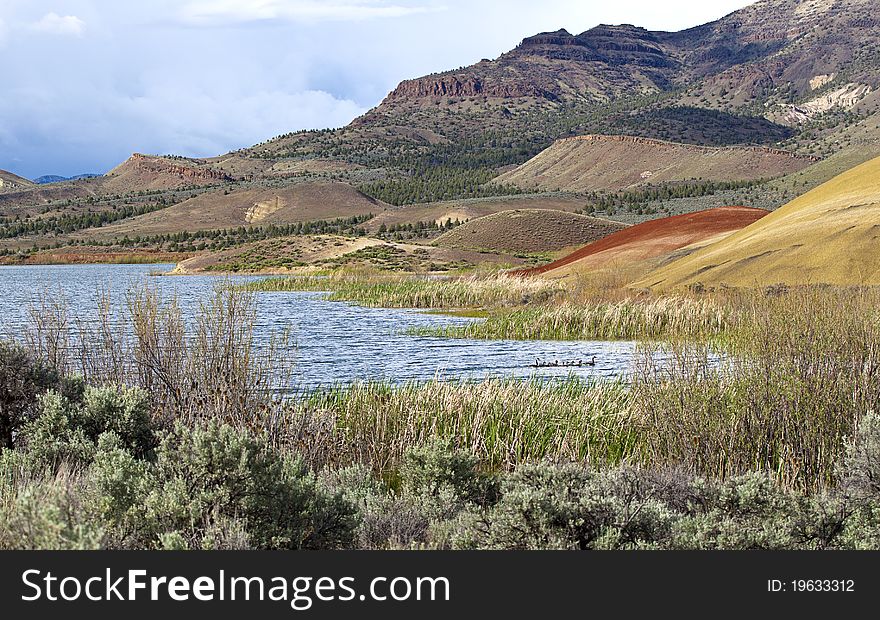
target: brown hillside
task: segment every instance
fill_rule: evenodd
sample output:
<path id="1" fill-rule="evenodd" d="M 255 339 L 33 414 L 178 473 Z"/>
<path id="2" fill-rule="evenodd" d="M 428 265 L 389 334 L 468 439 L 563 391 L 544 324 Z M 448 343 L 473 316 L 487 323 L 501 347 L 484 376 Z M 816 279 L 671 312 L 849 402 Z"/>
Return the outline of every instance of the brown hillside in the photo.
<path id="1" fill-rule="evenodd" d="M 798 171 L 815 162 L 815 158 L 795 155 L 781 150 L 764 147 L 710 147 L 676 143 L 630 136 L 587 135 L 558 141 L 550 147 L 519 167 L 496 178 L 496 182 L 531 189 L 578 191 L 618 190 L 698 179 L 704 181 L 744 181 L 781 176 Z"/>
<path id="2" fill-rule="evenodd" d="M 594 242 L 563 258 L 544 266 L 519 272 L 528 275 L 546 274 L 567 267 L 578 268 L 590 268 L 617 261 L 634 262 L 672 254 L 677 250 L 728 234 L 746 227 L 768 214 L 766 210 L 736 206 L 713 209 L 649 221 L 626 229 Z"/>
<path id="3" fill-rule="evenodd" d="M 97 229 L 83 234 L 86 238 L 110 238 L 139 235 L 143 236 L 188 231 L 207 230 L 334 219 L 373 214 L 382 211 L 387 205 L 368 197 L 347 184 L 334 182 L 304 182 L 277 189 L 244 189 L 225 193 L 219 190 L 201 194 L 174 206 Z"/>
<path id="4" fill-rule="evenodd" d="M 434 243 L 439 247 L 474 250 L 486 250 L 517 253 L 529 253 L 552 252 L 597 240 L 624 229 L 626 225 L 607 220 L 554 210 L 509 210 L 485 216 L 461 225 L 439 237 Z"/>
<path id="5" fill-rule="evenodd" d="M 0 170 L 0 193 L 15 192 L 35 187 L 35 184 L 29 180 L 4 170 Z"/>
<path id="6" fill-rule="evenodd" d="M 389 228 L 398 225 L 421 222 L 445 223 L 449 220 L 463 222 L 495 213 L 514 209 L 547 210 L 573 212 L 583 210 L 585 202 L 582 198 L 569 196 L 523 195 L 519 196 L 514 195 L 494 198 L 457 200 L 399 206 L 390 206 L 364 225 L 369 232 L 376 232 L 382 224 Z"/>

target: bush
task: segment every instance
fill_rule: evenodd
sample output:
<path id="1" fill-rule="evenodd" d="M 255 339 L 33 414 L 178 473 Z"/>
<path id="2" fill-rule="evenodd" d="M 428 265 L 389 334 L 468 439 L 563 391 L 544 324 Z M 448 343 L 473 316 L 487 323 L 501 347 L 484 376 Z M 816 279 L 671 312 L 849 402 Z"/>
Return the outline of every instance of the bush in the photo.
<path id="1" fill-rule="evenodd" d="M 106 433 L 112 433 L 123 447 L 139 458 L 147 456 L 155 447 L 155 439 L 150 418 L 148 393 L 136 388 L 85 388 L 81 402 L 76 402 L 52 390 L 41 398 L 42 412 L 22 427 L 20 441 L 21 447 L 36 468 L 56 468 L 64 462 L 86 465 L 92 461 L 96 452 L 99 438 Z"/>
<path id="2" fill-rule="evenodd" d="M 459 504 L 474 503 L 483 505 L 491 502 L 497 493 L 497 489 L 494 480 L 478 471 L 479 462 L 477 458 L 454 447 L 451 440 L 434 440 L 426 446 L 410 448 L 405 455 L 400 470 L 400 477 L 403 490 L 416 495 L 425 495 L 436 497 L 444 494 L 449 495 Z"/>
<path id="3" fill-rule="evenodd" d="M 845 491 L 860 497 L 880 497 L 880 416 L 871 411 L 862 418 L 851 441 L 848 442 L 845 457 L 838 473 Z"/>
<path id="4" fill-rule="evenodd" d="M 226 425 L 211 424 L 191 429 L 178 423 L 162 440 L 156 451 L 155 463 L 148 465 L 138 460 L 121 446 L 108 443 L 97 456 L 92 470 L 104 501 L 103 514 L 114 527 L 119 546 L 155 548 L 164 546 L 193 548 L 227 546 L 230 540 L 247 540 L 249 545 L 263 549 L 325 549 L 351 546 L 357 521 L 356 509 L 339 494 L 328 493 L 299 461 L 283 456 L 260 439 Z"/>
<path id="5" fill-rule="evenodd" d="M 792 495 L 782 490 L 765 474 L 753 473 L 734 478 L 724 483 L 717 489 L 711 489 L 705 510 L 682 519 L 676 525 L 671 547 L 689 549 L 789 549 L 798 547 L 795 537 L 796 517 L 799 507 Z"/>
<path id="6" fill-rule="evenodd" d="M 17 431 L 37 405 L 37 396 L 50 389 L 57 387 L 59 383 L 59 377 L 56 371 L 21 348 L 4 342 L 0 342 L 0 448 L 12 447 Z"/>
<path id="7" fill-rule="evenodd" d="M 575 464 L 559 465 L 524 465 L 502 481 L 502 497 L 496 505 L 479 515 L 472 514 L 462 519 L 462 530 L 454 538 L 452 545 L 462 547 L 500 549 L 584 549 L 650 546 L 669 532 L 672 514 L 661 502 L 649 497 L 615 497 L 604 477 Z"/>
<path id="8" fill-rule="evenodd" d="M 4 485 L 0 496 L 0 549 L 12 549 L 33 550 L 39 549 L 68 550 L 96 549 L 100 547 L 103 528 L 90 510 L 88 492 L 81 477 L 68 471 L 62 471 L 55 475 L 30 479 L 20 478 L 11 484 Z"/>

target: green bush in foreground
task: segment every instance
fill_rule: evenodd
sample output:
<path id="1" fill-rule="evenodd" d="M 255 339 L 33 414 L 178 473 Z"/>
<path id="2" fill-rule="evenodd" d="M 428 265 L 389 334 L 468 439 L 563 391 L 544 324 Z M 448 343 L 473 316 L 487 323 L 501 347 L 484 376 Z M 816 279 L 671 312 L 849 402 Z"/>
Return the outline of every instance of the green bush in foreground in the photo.
<path id="1" fill-rule="evenodd" d="M 188 429 L 178 424 L 161 434 L 151 457 L 137 458 L 113 430 L 100 434 L 91 463 L 30 473 L 4 451 L 0 484 L 0 545 L 4 548 L 116 548 L 183 549 L 204 548 L 327 549 L 339 548 L 574 549 L 811 549 L 880 548 L 880 494 L 867 481 L 876 475 L 879 425 L 873 415 L 866 417 L 851 444 L 843 470 L 854 472 L 850 485 L 812 495 L 782 488 L 766 474 L 755 472 L 717 482 L 677 470 L 655 470 L 621 466 L 597 469 L 574 463 L 522 464 L 509 473 L 485 474 L 475 457 L 442 441 L 409 450 L 395 479 L 379 479 L 367 467 L 355 466 L 312 473 L 302 462 L 250 433 L 214 423 Z"/>
<path id="2" fill-rule="evenodd" d="M 272 447 L 262 437 L 216 422 L 192 426 L 177 423 L 167 430 L 155 429 L 150 420 L 146 394 L 138 389 L 86 388 L 77 403 L 50 391 L 42 400 L 42 409 L 23 428 L 17 449 L 4 449 L 0 459 L 0 545 L 4 548 L 264 548 L 268 549 L 335 548 L 351 546 L 359 515 L 340 493 L 329 493 L 299 459 Z"/>
<path id="3" fill-rule="evenodd" d="M 239 532 L 234 538 L 256 548 L 269 549 L 335 548 L 350 546 L 356 521 L 355 511 L 341 496 L 326 493 L 302 464 L 271 449 L 264 441 L 229 427 L 211 424 L 191 430 L 178 425 L 163 437 L 153 463 L 141 463 L 125 450 L 109 445 L 98 455 L 91 473 L 102 498 L 102 514 L 110 524 L 121 546 L 147 547 L 171 545 L 178 548 L 225 547 L 223 536 L 218 540 L 217 533 L 231 530 Z"/>
<path id="4" fill-rule="evenodd" d="M 36 358 L 23 348 L 4 342 L 0 342 L 0 447 L 12 447 L 14 435 L 37 403 L 37 396 L 47 390 L 58 386 L 60 379 L 58 373 L 44 362 Z"/>

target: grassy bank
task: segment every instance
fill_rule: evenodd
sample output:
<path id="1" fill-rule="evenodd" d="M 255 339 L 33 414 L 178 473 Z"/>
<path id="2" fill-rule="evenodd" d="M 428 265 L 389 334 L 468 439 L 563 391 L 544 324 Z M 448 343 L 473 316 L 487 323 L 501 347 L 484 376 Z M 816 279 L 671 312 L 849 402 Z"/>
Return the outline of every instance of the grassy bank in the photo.
<path id="1" fill-rule="evenodd" d="M 347 301 L 370 307 L 443 309 L 474 308 L 517 305 L 531 303 L 541 303 L 561 293 L 563 289 L 560 285 L 547 281 L 496 275 L 488 277 L 436 278 L 376 275 L 345 272 L 339 272 L 328 277 L 282 277 L 270 278 L 247 284 L 247 291 L 259 292 L 328 291 L 327 299 L 334 301 Z"/>

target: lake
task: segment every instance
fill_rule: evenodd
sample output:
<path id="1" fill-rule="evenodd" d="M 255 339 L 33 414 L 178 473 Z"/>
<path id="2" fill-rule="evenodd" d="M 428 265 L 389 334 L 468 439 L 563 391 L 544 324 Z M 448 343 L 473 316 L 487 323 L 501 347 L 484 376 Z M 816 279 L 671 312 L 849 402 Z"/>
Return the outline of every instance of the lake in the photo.
<path id="1" fill-rule="evenodd" d="M 342 384 L 357 380 L 381 380 L 478 379 L 486 377 L 550 377 L 574 374 L 586 377 L 615 378 L 630 371 L 635 353 L 635 343 L 623 342 L 493 341 L 446 339 L 405 335 L 410 328 L 463 324 L 476 319 L 429 314 L 415 310 L 365 308 L 346 303 L 324 301 L 320 293 L 257 293 L 258 313 L 257 336 L 266 340 L 288 329 L 296 345 L 290 352 L 296 362 L 292 384 L 302 388 Z M 212 276 L 151 277 L 150 272 L 168 272 L 174 265 L 69 265 L 61 266 L 0 266 L 0 336 L 15 337 L 29 319 L 29 310 L 45 295 L 64 297 L 72 317 L 94 318 L 99 291 L 108 291 L 116 304 L 123 304 L 127 289 L 146 283 L 168 297 L 175 296 L 184 314 L 196 314 L 202 301 L 211 297 L 216 286 L 231 278 Z M 596 366 L 534 368 L 536 359 L 566 361 L 589 360 L 595 355 Z M 230 279 L 243 282 L 254 278 L 243 276 Z"/>

